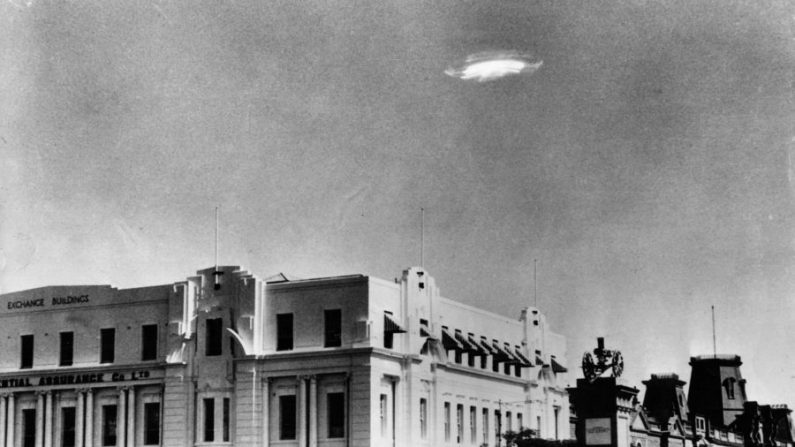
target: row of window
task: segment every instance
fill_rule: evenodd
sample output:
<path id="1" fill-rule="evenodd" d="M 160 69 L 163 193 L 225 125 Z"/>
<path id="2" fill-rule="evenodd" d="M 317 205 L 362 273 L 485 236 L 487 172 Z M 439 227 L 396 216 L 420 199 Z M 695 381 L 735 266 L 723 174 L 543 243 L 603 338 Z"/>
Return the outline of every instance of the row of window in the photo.
<path id="1" fill-rule="evenodd" d="M 160 402 L 152 402 L 144 404 L 143 445 L 160 445 Z M 101 445 L 110 447 L 119 445 L 117 434 L 119 412 L 116 404 L 101 406 Z M 76 423 L 77 413 L 75 407 L 61 407 L 61 447 L 76 447 Z M 23 409 L 21 413 L 22 417 L 22 447 L 36 447 L 36 409 Z"/>
<path id="2" fill-rule="evenodd" d="M 480 414 L 476 406 L 469 406 L 469 442 L 474 444 L 478 442 L 478 427 L 480 426 L 481 443 L 488 444 L 490 411 L 488 408 L 482 408 Z M 503 419 L 501 410 L 493 410 L 495 425 L 494 430 L 495 442 L 499 445 L 503 433 L 513 429 L 513 416 L 511 411 L 505 411 L 505 428 L 502 427 Z M 456 404 L 455 441 L 458 444 L 465 442 L 464 423 L 464 414 L 465 408 L 463 404 Z M 444 402 L 444 434 L 446 442 L 452 442 L 451 409 L 451 402 Z M 420 419 L 421 435 L 425 440 L 427 436 L 427 401 L 423 397 L 420 401 Z M 516 413 L 516 427 L 523 428 L 523 413 Z M 478 421 L 478 413 L 480 417 L 480 425 Z"/>
<path id="3" fill-rule="evenodd" d="M 324 347 L 337 347 L 341 346 L 342 340 L 341 334 L 342 330 L 342 315 L 340 309 L 326 309 L 324 312 Z M 292 350 L 294 347 L 294 319 L 292 313 L 276 314 L 277 339 L 276 351 Z"/>
<path id="4" fill-rule="evenodd" d="M 141 326 L 141 361 L 157 360 L 158 328 L 156 324 Z M 100 342 L 99 363 L 115 363 L 115 328 L 102 328 L 100 332 Z M 74 352 L 74 332 L 59 332 L 59 366 L 73 366 Z M 32 368 L 34 364 L 34 334 L 28 334 L 20 337 L 21 353 L 20 369 L 26 369 Z"/>
<path id="5" fill-rule="evenodd" d="M 344 392 L 330 392 L 325 394 L 326 398 L 327 418 L 327 438 L 345 438 L 345 423 L 346 419 L 345 396 Z M 279 410 L 279 440 L 295 440 L 297 435 L 297 420 L 298 416 L 296 395 L 291 394 L 289 395 L 280 395 L 278 400 Z"/>

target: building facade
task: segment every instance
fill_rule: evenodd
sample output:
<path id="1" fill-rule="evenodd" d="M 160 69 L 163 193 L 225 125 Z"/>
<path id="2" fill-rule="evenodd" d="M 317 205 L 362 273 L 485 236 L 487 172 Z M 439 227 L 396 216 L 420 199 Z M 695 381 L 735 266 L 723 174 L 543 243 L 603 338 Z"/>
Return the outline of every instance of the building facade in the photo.
<path id="1" fill-rule="evenodd" d="M 394 282 L 362 275 L 296 280 L 280 275 L 264 281 L 232 265 L 197 271 L 197 275 L 169 285 L 119 290 L 110 286 L 52 286 L 0 295 L 0 339 L 6 355 L 0 358 L 0 447 L 203 446 L 498 446 L 505 431 L 532 428 L 545 438 L 569 438 L 565 338 L 552 332 L 538 309 L 527 307 L 513 320 L 441 297 L 434 281 L 423 268 L 409 268 Z"/>

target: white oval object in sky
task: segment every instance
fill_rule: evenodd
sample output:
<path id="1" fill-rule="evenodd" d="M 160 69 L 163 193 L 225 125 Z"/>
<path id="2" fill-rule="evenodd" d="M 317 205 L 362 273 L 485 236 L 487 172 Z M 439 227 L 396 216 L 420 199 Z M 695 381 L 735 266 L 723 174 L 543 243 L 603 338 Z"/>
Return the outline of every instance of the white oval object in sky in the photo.
<path id="1" fill-rule="evenodd" d="M 523 74 L 532 74 L 541 67 L 543 61 L 533 59 L 530 55 L 522 54 L 515 51 L 490 51 L 469 55 L 463 63 L 458 66 L 452 66 L 446 69 L 445 73 L 449 76 L 463 80 L 474 80 L 478 82 L 493 81 L 508 76 Z"/>

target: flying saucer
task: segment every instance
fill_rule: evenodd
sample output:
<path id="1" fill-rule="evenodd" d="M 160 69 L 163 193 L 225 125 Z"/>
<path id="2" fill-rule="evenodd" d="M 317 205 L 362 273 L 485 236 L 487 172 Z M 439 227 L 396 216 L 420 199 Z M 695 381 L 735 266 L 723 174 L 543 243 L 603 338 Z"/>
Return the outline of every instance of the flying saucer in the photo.
<path id="1" fill-rule="evenodd" d="M 466 81 L 489 82 L 505 77 L 525 74 L 528 75 L 533 73 L 541 67 L 543 61 L 534 58 L 530 55 L 512 51 L 489 51 L 471 54 L 460 64 L 448 67 L 444 72 L 449 76 Z"/>

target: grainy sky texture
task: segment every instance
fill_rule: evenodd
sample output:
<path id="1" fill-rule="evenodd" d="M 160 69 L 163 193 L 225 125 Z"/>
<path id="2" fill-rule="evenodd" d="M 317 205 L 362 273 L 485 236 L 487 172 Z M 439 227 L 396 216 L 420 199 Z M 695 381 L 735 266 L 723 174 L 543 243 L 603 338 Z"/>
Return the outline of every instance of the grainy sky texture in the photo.
<path id="1" fill-rule="evenodd" d="M 213 263 L 213 208 L 221 206 L 221 263 L 242 265 L 262 277 L 281 271 L 304 277 L 362 273 L 390 279 L 419 261 L 420 206 L 426 209 L 425 264 L 446 296 L 511 316 L 533 301 L 533 259 L 538 259 L 538 305 L 569 340 L 569 364 L 575 377 L 582 352 L 594 347 L 597 335 L 625 353 L 627 378 L 637 384 L 653 372 L 675 371 L 689 381 L 688 355 L 712 353 L 710 306 L 716 306 L 718 351 L 742 355 L 750 399 L 795 404 L 795 221 L 792 180 L 795 7 L 788 1 L 389 1 L 64 1 L 8 0 L 0 5 L 0 246 L 0 289 L 5 292 L 51 284 L 109 283 L 123 288 L 177 281 Z M 537 72 L 481 83 L 450 78 L 443 71 L 472 53 L 510 50 L 544 60 Z"/>

